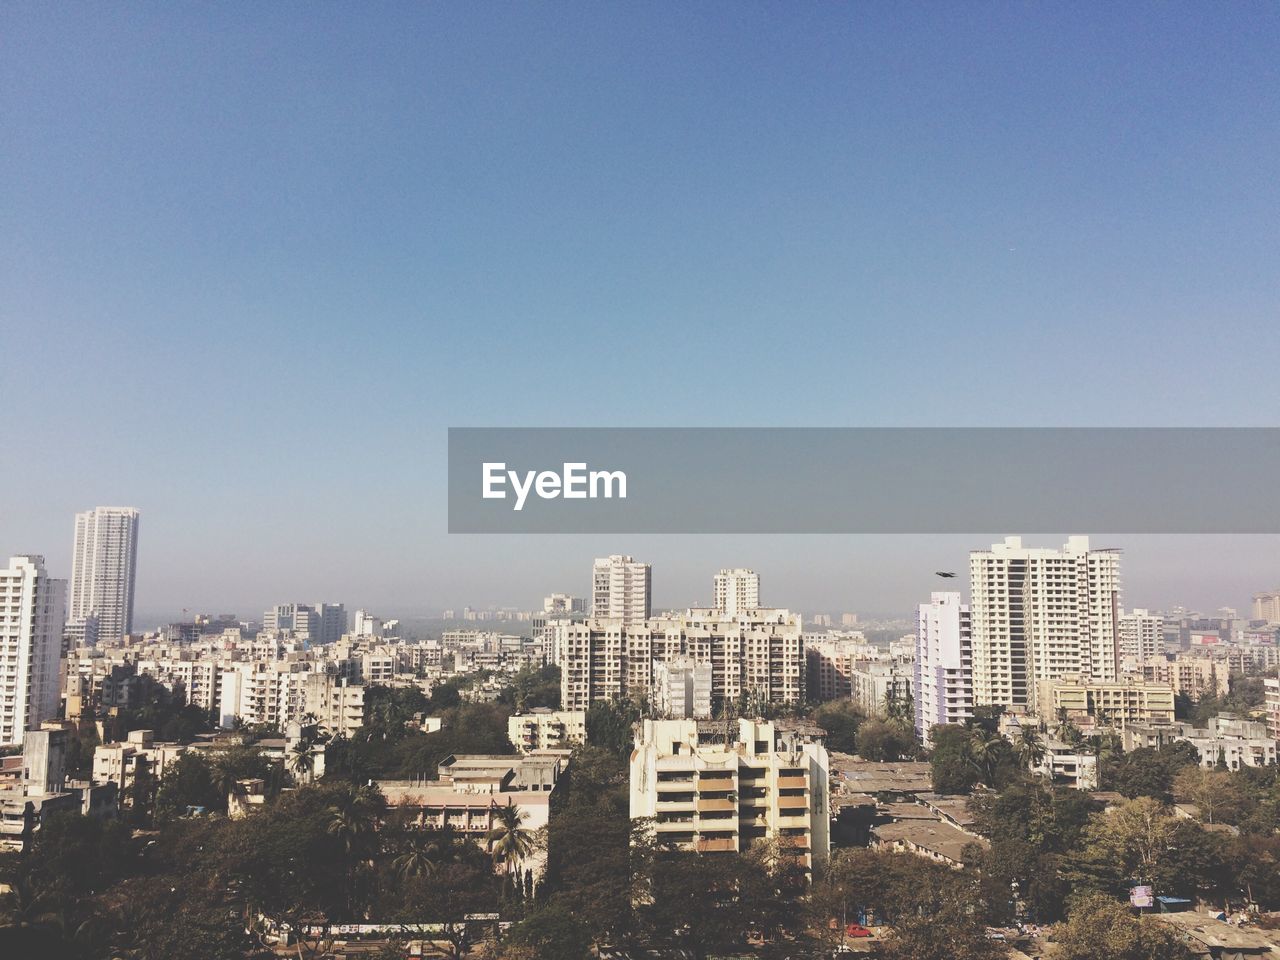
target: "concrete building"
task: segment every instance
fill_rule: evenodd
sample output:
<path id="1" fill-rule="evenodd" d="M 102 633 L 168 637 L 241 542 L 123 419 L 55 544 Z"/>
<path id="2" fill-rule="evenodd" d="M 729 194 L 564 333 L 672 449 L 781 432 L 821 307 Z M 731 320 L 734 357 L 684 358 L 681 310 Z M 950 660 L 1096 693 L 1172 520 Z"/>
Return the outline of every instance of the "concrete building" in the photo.
<path id="1" fill-rule="evenodd" d="M 915 727 L 917 736 L 924 745 L 929 745 L 932 727 L 942 724 L 961 724 L 972 717 L 974 705 L 971 619 L 969 607 L 962 603 L 959 592 L 934 592 L 929 603 L 919 605 L 915 663 Z"/>
<path id="2" fill-rule="evenodd" d="M 448 828 L 484 846 L 495 823 L 500 808 L 512 804 L 527 816 L 522 825 L 531 832 L 547 827 L 551 805 L 561 777 L 568 763 L 567 751 L 548 751 L 524 756 L 452 756 L 441 762 L 437 780 L 375 781 L 392 809 L 415 814 L 418 825 L 438 829 Z M 516 867 L 520 874 L 536 883 L 545 871 L 546 851 L 538 847 Z"/>
<path id="3" fill-rule="evenodd" d="M 1275 623 L 1280 621 L 1280 590 L 1257 594 L 1252 598 L 1253 612 L 1253 619 Z"/>
<path id="4" fill-rule="evenodd" d="M 1126 614 L 1121 614 L 1118 627 L 1119 653 L 1122 663 L 1128 668 L 1140 667 L 1145 663 L 1164 654 L 1164 621 L 1162 616 L 1143 609 L 1135 609 Z"/>
<path id="5" fill-rule="evenodd" d="M 585 711 L 564 711 L 545 708 L 535 708 L 524 713 L 511 716 L 508 722 L 508 733 L 510 741 L 521 754 L 545 750 L 558 750 L 567 749 L 586 742 Z"/>
<path id="6" fill-rule="evenodd" d="M 1187 741 L 1198 750 L 1201 768 L 1212 769 L 1222 762 L 1229 770 L 1238 770 L 1246 766 L 1255 767 L 1274 765 L 1277 761 L 1277 743 L 1269 734 L 1267 724 L 1243 719 L 1224 714 L 1210 719 L 1206 728 L 1198 728 L 1186 723 L 1176 723 L 1164 726 L 1136 724 L 1123 728 L 1121 734 L 1125 751 L 1146 747 L 1158 750 L 1176 741 Z"/>
<path id="7" fill-rule="evenodd" d="M 1205 696 L 1222 696 L 1229 692 L 1229 665 L 1214 658 L 1181 653 L 1150 659 L 1140 667 L 1143 677 L 1154 682 L 1169 684 L 1177 694 L 1195 701 Z"/>
<path id="8" fill-rule="evenodd" d="M 594 560 L 592 587 L 592 617 L 597 618 L 617 619 L 628 625 L 645 622 L 651 615 L 651 566 L 624 555 L 613 555 Z"/>
<path id="9" fill-rule="evenodd" d="M 577 613 L 585 613 L 587 605 L 585 598 L 577 597 L 560 593 L 554 593 L 544 598 L 543 613 L 550 615 L 557 615 Z"/>
<path id="10" fill-rule="evenodd" d="M 806 666 L 806 692 L 809 698 L 820 702 L 848 698 L 851 694 L 851 676 L 860 661 L 872 659 L 872 649 L 860 635 L 855 638 L 834 638 L 824 634 L 805 636 L 804 643 Z"/>
<path id="11" fill-rule="evenodd" d="M 317 723 L 333 736 L 352 736 L 363 724 L 365 687 L 327 673 L 312 672 L 304 675 L 301 714 L 287 717 L 286 720 L 297 721 L 308 714 L 315 715 Z"/>
<path id="12" fill-rule="evenodd" d="M 723 569 L 715 575 L 713 583 L 713 600 L 712 607 L 732 616 L 748 610 L 758 609 L 760 605 L 759 575 L 753 571 L 741 568 Z"/>
<path id="13" fill-rule="evenodd" d="M 1265 704 L 1267 720 L 1268 734 L 1274 740 L 1280 741 L 1280 678 L 1264 678 L 1265 692 Z"/>
<path id="14" fill-rule="evenodd" d="M 94 783 L 111 783 L 115 785 L 121 806 L 131 806 L 136 781 L 139 774 L 150 778 L 155 784 L 160 781 L 169 765 L 188 749 L 187 744 L 155 742 L 153 730 L 136 730 L 129 733 L 125 741 L 98 745 L 94 750 L 92 779 Z"/>
<path id="15" fill-rule="evenodd" d="M 66 598 L 66 581 L 49 578 L 42 556 L 12 556 L 7 567 L 0 570 L 0 746 L 22 743 L 24 731 L 38 729 L 42 722 L 56 717 L 60 698 L 60 662 Z"/>
<path id="16" fill-rule="evenodd" d="M 1044 757 L 1034 769 L 1055 783 L 1083 790 L 1096 790 L 1099 785 L 1097 757 L 1084 747 L 1075 747 L 1053 738 L 1046 738 L 1044 742 L 1045 750 Z"/>
<path id="17" fill-rule="evenodd" d="M 47 728 L 24 733 L 19 777 L 0 784 L 0 849 L 22 851 L 46 818 L 56 813 L 76 813 L 97 818 L 113 817 L 117 811 L 117 795 L 114 785 L 67 781 L 65 774 L 67 730 Z"/>
<path id="18" fill-rule="evenodd" d="M 660 716 L 669 719 L 703 719 L 712 717 L 712 669 L 710 663 L 700 663 L 690 657 L 682 656 L 671 659 L 655 661 L 653 667 L 653 707 Z"/>
<path id="19" fill-rule="evenodd" d="M 90 615 L 86 617 L 66 621 L 63 628 L 62 647 L 62 654 L 64 658 L 71 651 L 83 648 L 97 646 L 99 638 L 98 623 L 96 615 Z"/>
<path id="20" fill-rule="evenodd" d="M 890 660 L 860 662 L 850 674 L 850 698 L 855 709 L 864 716 L 884 718 L 890 716 L 892 711 L 906 709 L 913 699 L 913 683 L 914 665 Z"/>
<path id="21" fill-rule="evenodd" d="M 1114 680 L 1118 674 L 1118 623 L 1120 595 L 1120 551 L 1090 548 L 1088 537 L 1072 536 L 1061 550 L 1023 547 L 1020 537 L 1011 537 L 993 547 L 970 553 L 970 568 L 975 704 L 1034 709 L 1037 682 L 1069 674 L 1096 680 Z"/>
<path id="22" fill-rule="evenodd" d="M 68 618 L 76 622 L 92 615 L 97 617 L 99 642 L 117 642 L 132 631 L 139 522 L 139 514 L 136 509 L 124 507 L 99 507 L 76 515 Z"/>
<path id="23" fill-rule="evenodd" d="M 1044 716 L 1049 720 L 1066 719 L 1079 726 L 1121 726 L 1132 723 L 1169 724 L 1174 721 L 1175 691 L 1170 684 L 1129 676 L 1113 681 L 1087 681 L 1075 676 L 1064 676 L 1056 679 L 1040 681 L 1038 698 L 1044 709 Z"/>
<path id="24" fill-rule="evenodd" d="M 664 616 L 630 624 L 619 618 L 557 623 L 557 645 L 560 651 L 562 675 L 562 708 L 584 711 L 593 703 L 640 695 L 654 701 L 654 663 L 686 656 L 711 667 L 711 708 L 743 698 L 762 704 L 798 704 L 804 699 L 804 657 L 801 618 L 787 610 L 763 609 L 746 611 L 734 617 L 712 609 L 690 609 L 681 614 Z"/>
<path id="25" fill-rule="evenodd" d="M 697 722 L 689 720 L 645 720 L 637 727 L 636 744 L 630 762 L 630 811 L 632 818 L 653 818 L 658 841 L 702 852 L 746 852 L 755 840 L 772 839 L 795 854 L 810 869 L 828 858 L 830 847 L 829 770 L 827 752 L 819 740 L 766 721 L 740 719 L 735 742 L 702 741 Z"/>

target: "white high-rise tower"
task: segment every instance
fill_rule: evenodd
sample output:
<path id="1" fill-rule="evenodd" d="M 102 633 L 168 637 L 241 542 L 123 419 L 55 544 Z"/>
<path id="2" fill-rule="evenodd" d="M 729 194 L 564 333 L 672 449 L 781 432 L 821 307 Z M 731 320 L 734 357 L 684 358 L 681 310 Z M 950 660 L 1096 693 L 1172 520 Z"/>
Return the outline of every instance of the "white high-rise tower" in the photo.
<path id="1" fill-rule="evenodd" d="M 1120 605 L 1120 553 L 1113 549 L 1090 549 L 1088 537 L 1072 536 L 1061 550 L 1022 547 L 1021 538 L 1011 537 L 989 549 L 970 553 L 972 636 L 975 704 L 1035 709 L 1037 682 L 1069 674 L 1095 680 L 1115 680 L 1118 674 L 1118 624 Z"/>
<path id="2" fill-rule="evenodd" d="M 609 557 L 596 559 L 593 566 L 592 615 L 597 618 L 618 618 L 625 624 L 640 623 L 649 618 L 651 613 L 651 568 L 649 564 L 636 561 L 630 556 L 613 555 Z"/>
<path id="3" fill-rule="evenodd" d="M 48 578 L 41 556 L 14 556 L 6 569 L 0 569 L 0 746 L 22 743 L 24 731 L 38 729 L 42 721 L 56 718 L 59 696 L 59 668 L 67 581 Z"/>
<path id="4" fill-rule="evenodd" d="M 973 669 L 970 607 L 962 603 L 959 592 L 933 592 L 930 603 L 919 605 L 915 666 L 915 723 L 917 735 L 923 744 L 929 745 L 932 728 L 940 724 L 960 724 L 973 716 Z"/>
<path id="5" fill-rule="evenodd" d="M 117 641 L 132 630 L 139 513 L 134 508 L 100 507 L 76 515 L 69 616 L 73 622 L 92 616 L 97 618 L 99 642 Z"/>
<path id="6" fill-rule="evenodd" d="M 713 607 L 731 616 L 735 616 L 748 610 L 757 609 L 760 605 L 759 592 L 760 579 L 758 574 L 748 569 L 737 568 L 733 569 L 723 569 L 714 577 L 713 590 Z"/>

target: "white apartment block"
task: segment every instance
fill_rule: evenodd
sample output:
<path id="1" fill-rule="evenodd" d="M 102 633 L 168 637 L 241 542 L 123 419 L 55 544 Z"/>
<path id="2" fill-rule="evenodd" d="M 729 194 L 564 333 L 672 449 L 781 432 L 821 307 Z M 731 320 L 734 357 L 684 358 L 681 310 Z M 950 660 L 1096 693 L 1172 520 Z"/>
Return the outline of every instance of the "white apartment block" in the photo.
<path id="1" fill-rule="evenodd" d="M 1121 614 L 1118 627 L 1119 647 L 1119 655 L 1126 668 L 1140 668 L 1143 664 L 1164 654 L 1164 621 L 1161 615 L 1152 613 L 1144 609 L 1135 609 L 1127 614 Z"/>
<path id="2" fill-rule="evenodd" d="M 1118 673 L 1118 625 L 1120 590 L 1120 551 L 1090 548 L 1088 537 L 1072 536 L 1061 550 L 1023 547 L 1021 538 L 1011 537 L 987 550 L 973 551 L 970 556 L 971 607 L 975 704 L 1034 709 L 1037 682 L 1068 674 L 1101 680 L 1114 680 Z"/>
<path id="3" fill-rule="evenodd" d="M 760 605 L 760 579 L 758 574 L 748 569 L 723 569 L 715 575 L 713 583 L 713 608 L 724 612 L 732 616 L 748 610 L 758 609 Z"/>
<path id="4" fill-rule="evenodd" d="M 594 560 L 592 587 L 592 616 L 598 618 L 618 619 L 626 624 L 641 623 L 651 616 L 651 566 L 624 555 L 612 555 Z"/>
<path id="5" fill-rule="evenodd" d="M 698 722 L 691 720 L 644 720 L 638 728 L 630 765 L 630 817 L 653 819 L 657 841 L 703 852 L 746 852 L 755 841 L 769 839 L 790 850 L 810 869 L 830 856 L 829 763 L 826 748 L 818 741 L 765 721 L 740 719 L 735 742 L 702 741 Z"/>
<path id="6" fill-rule="evenodd" d="M 289 631 L 294 637 L 313 644 L 329 644 L 338 641 L 346 631 L 347 615 L 343 604 L 318 603 L 311 605 L 296 603 L 288 603 L 275 606 L 263 613 L 263 632 Z"/>
<path id="7" fill-rule="evenodd" d="M 1268 734 L 1273 740 L 1280 741 L 1280 678 L 1270 677 L 1264 679 L 1266 719 Z"/>
<path id="8" fill-rule="evenodd" d="M 886 660 L 859 663 L 850 674 L 850 699 L 855 709 L 864 716 L 885 718 L 890 715 L 892 703 L 904 705 L 914 698 L 912 686 L 914 667 L 909 664 Z"/>
<path id="9" fill-rule="evenodd" d="M 974 707 L 972 641 L 970 608 L 962 602 L 959 592 L 933 592 L 929 603 L 919 605 L 915 665 L 915 728 L 918 737 L 927 747 L 933 726 L 943 724 L 961 724 L 972 717 Z"/>
<path id="10" fill-rule="evenodd" d="M 1226 662 L 1207 657 L 1179 653 L 1156 658 L 1143 664 L 1141 670 L 1143 677 L 1148 680 L 1170 685 L 1176 693 L 1195 701 L 1204 696 L 1222 696 L 1229 692 L 1229 667 Z"/>
<path id="11" fill-rule="evenodd" d="M 561 657 L 562 708 L 586 710 L 591 704 L 640 695 L 654 701 L 654 663 L 684 657 L 710 666 L 712 708 L 744 698 L 756 704 L 798 704 L 804 699 L 804 656 L 801 617 L 781 609 L 753 609 L 733 617 L 712 609 L 691 609 L 679 615 L 663 616 L 627 625 L 622 619 L 593 618 L 582 623 L 557 623 L 557 642 Z"/>
<path id="12" fill-rule="evenodd" d="M 712 671 L 710 663 L 701 663 L 690 657 L 682 656 L 667 660 L 655 661 L 653 667 L 653 707 L 661 717 L 671 719 L 711 718 L 712 714 Z"/>
<path id="13" fill-rule="evenodd" d="M 20 744 L 25 731 L 38 729 L 43 721 L 57 717 L 60 692 L 60 662 L 67 581 L 51 579 L 45 570 L 43 556 L 12 556 L 7 568 L 0 569 L 0 745 Z"/>
<path id="14" fill-rule="evenodd" d="M 98 507 L 76 515 L 72 573 L 70 584 L 68 618 L 76 622 L 92 615 L 97 617 L 99 642 L 117 642 L 132 631 L 139 517 L 137 509 L 120 507 Z"/>
<path id="15" fill-rule="evenodd" d="M 1280 590 L 1261 593 L 1252 598 L 1254 620 L 1261 620 L 1273 623 L 1280 622 Z"/>
<path id="16" fill-rule="evenodd" d="M 508 723 L 508 736 L 515 749 L 522 754 L 540 750 L 567 749 L 586 742 L 586 711 L 567 711 L 536 708 L 525 713 L 511 716 Z"/>
<path id="17" fill-rule="evenodd" d="M 576 597 L 560 593 L 554 593 L 545 598 L 542 612 L 549 615 L 579 613 L 586 613 L 586 598 Z"/>
<path id="18" fill-rule="evenodd" d="M 1210 719 L 1206 728 L 1198 728 L 1186 723 L 1160 725 L 1134 724 L 1121 729 L 1123 748 L 1127 751 L 1147 747 L 1158 750 L 1175 741 L 1187 741 L 1198 751 L 1200 766 L 1205 769 L 1214 769 L 1221 762 L 1230 770 L 1235 771 L 1247 766 L 1259 768 L 1277 763 L 1277 742 L 1270 736 L 1267 723 L 1245 720 L 1229 715 L 1222 715 Z"/>

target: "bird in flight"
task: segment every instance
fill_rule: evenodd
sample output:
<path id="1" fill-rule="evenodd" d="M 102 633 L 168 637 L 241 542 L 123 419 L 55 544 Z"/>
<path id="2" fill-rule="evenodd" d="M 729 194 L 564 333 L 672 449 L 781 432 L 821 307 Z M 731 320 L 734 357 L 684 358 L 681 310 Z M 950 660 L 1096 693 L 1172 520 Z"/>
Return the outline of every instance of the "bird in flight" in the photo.
<path id="1" fill-rule="evenodd" d="M 953 578 L 957 575 L 954 572 L 936 571 L 936 576 L 943 578 Z"/>

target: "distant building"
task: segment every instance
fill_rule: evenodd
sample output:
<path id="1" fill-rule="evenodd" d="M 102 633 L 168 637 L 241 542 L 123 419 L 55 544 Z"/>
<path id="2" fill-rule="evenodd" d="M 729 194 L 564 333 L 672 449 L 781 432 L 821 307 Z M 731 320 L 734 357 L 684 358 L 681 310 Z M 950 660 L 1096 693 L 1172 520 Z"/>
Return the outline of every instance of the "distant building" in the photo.
<path id="1" fill-rule="evenodd" d="M 1122 614 L 1119 619 L 1119 651 L 1122 662 L 1129 666 L 1139 666 L 1164 654 L 1164 621 L 1161 615 L 1152 613 L 1144 609 L 1135 609 L 1126 614 Z"/>
<path id="2" fill-rule="evenodd" d="M 1078 724 L 1119 726 L 1130 723 L 1170 724 L 1174 721 L 1174 689 L 1170 684 L 1127 676 L 1114 681 L 1088 681 L 1072 676 L 1064 676 L 1056 679 L 1040 681 L 1038 699 L 1043 706 L 1045 720 L 1066 719 Z"/>
<path id="3" fill-rule="evenodd" d="M 1280 590 L 1257 594 L 1252 598 L 1253 610 L 1253 619 L 1271 622 L 1280 622 Z"/>
<path id="4" fill-rule="evenodd" d="M 585 598 L 576 597 L 560 593 L 554 593 L 544 599 L 543 614 L 559 614 L 582 613 L 586 612 L 587 603 Z"/>
<path id="5" fill-rule="evenodd" d="M 712 717 L 712 667 L 709 662 L 701 663 L 688 656 L 680 656 L 671 659 L 654 661 L 653 670 L 653 705 L 659 716 L 670 719 L 704 719 Z"/>
<path id="6" fill-rule="evenodd" d="M 508 722 L 508 733 L 510 741 L 521 754 L 537 751 L 552 749 L 567 749 L 586 742 L 585 711 L 563 711 L 546 708 L 535 708 L 524 713 L 511 716 Z"/>
<path id="7" fill-rule="evenodd" d="M 630 765 L 630 811 L 632 818 L 651 818 L 659 841 L 706 853 L 745 852 L 756 839 L 772 839 L 795 854 L 809 870 L 830 856 L 829 766 L 827 752 L 819 740 L 772 722 L 740 719 L 735 742 L 701 742 L 698 723 L 690 720 L 643 720 L 638 727 Z"/>
<path id="8" fill-rule="evenodd" d="M 1268 734 L 1272 739 L 1280 741 L 1280 678 L 1264 678 L 1265 690 L 1265 703 L 1267 719 Z"/>
<path id="9" fill-rule="evenodd" d="M 850 674 L 850 698 L 855 709 L 865 717 L 888 717 L 893 709 L 907 709 L 913 698 L 913 665 L 888 660 L 859 663 Z"/>
<path id="10" fill-rule="evenodd" d="M 24 731 L 39 729 L 42 722 L 56 717 L 60 698 L 60 664 L 67 582 L 50 578 L 45 570 L 43 556 L 12 556 L 7 568 L 0 569 L 0 746 L 22 743 Z"/>
<path id="11" fill-rule="evenodd" d="M 139 512 L 132 507 L 98 507 L 76 515 L 68 616 L 73 621 L 82 620 L 92 615 L 97 617 L 100 642 L 116 643 L 132 631 L 139 522 Z"/>
<path id="12" fill-rule="evenodd" d="M 917 737 L 928 746 L 933 726 L 943 724 L 961 724 L 973 716 L 974 701 L 971 621 L 969 607 L 962 603 L 959 592 L 934 592 L 929 603 L 919 605 L 915 663 L 915 725 Z"/>
<path id="13" fill-rule="evenodd" d="M 721 610 L 730 615 L 734 615 L 760 607 L 760 579 L 758 574 L 748 569 L 737 568 L 733 569 L 723 569 L 715 575 L 713 583 L 713 608 Z"/>
<path id="14" fill-rule="evenodd" d="M 1277 763 L 1277 741 L 1270 737 L 1267 724 L 1238 718 L 1228 715 L 1220 715 L 1209 720 L 1207 727 L 1199 729 L 1188 723 L 1176 723 L 1164 726 L 1139 724 L 1130 725 L 1120 730 L 1125 751 L 1146 747 L 1158 750 L 1176 741 L 1186 741 L 1198 750 L 1201 768 L 1212 769 L 1221 764 L 1232 771 L 1247 767 L 1263 767 Z"/>
<path id="15" fill-rule="evenodd" d="M 1180 653 L 1149 660 L 1141 666 L 1142 674 L 1148 680 L 1171 685 L 1176 694 L 1196 701 L 1205 696 L 1224 696 L 1229 690 L 1229 665 L 1211 658 Z"/>
<path id="16" fill-rule="evenodd" d="M 628 625 L 645 621 L 651 616 L 651 566 L 623 554 L 594 560 L 592 586 L 592 617 L 597 618 L 617 619 Z"/>

